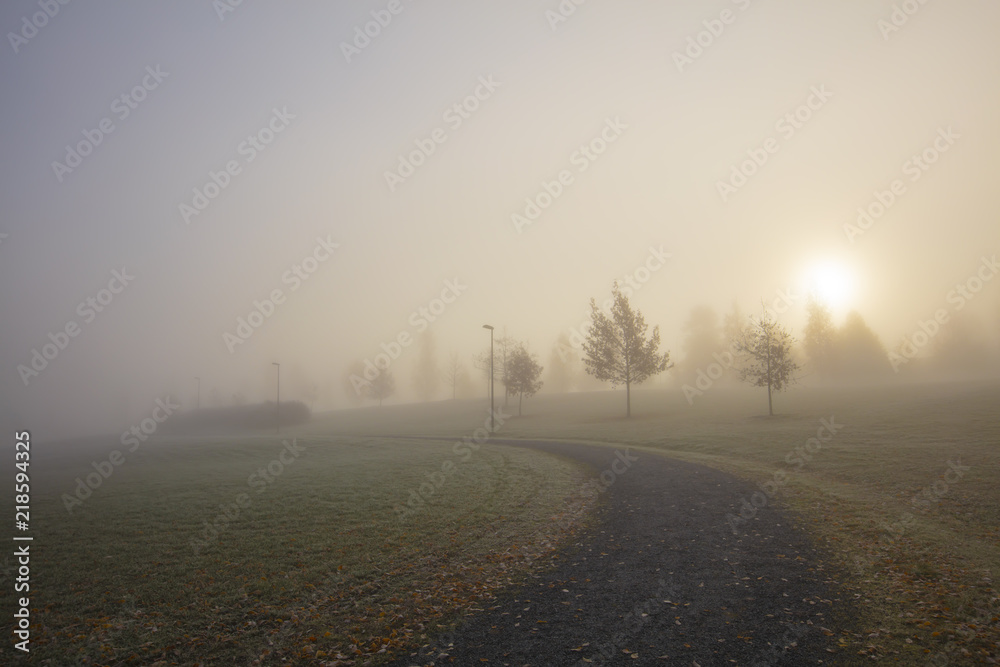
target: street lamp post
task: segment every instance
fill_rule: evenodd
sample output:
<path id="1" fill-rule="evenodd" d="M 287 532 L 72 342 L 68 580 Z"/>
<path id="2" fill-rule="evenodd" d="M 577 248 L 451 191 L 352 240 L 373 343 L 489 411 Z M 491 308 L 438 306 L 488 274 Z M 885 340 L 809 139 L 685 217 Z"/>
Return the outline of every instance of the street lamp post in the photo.
<path id="1" fill-rule="evenodd" d="M 196 377 L 197 384 L 196 405 L 196 410 L 200 410 L 200 377 Z"/>
<path id="2" fill-rule="evenodd" d="M 490 401 L 491 407 L 490 411 L 491 421 L 491 427 L 490 432 L 494 434 L 495 430 L 494 395 L 494 369 L 493 364 L 494 352 L 493 335 L 494 327 L 485 323 L 482 328 L 490 330 L 491 344 L 490 384 Z"/>
<path id="3" fill-rule="evenodd" d="M 276 391 L 276 433 L 280 434 L 280 363 L 276 362 L 272 362 L 272 365 L 277 366 Z"/>

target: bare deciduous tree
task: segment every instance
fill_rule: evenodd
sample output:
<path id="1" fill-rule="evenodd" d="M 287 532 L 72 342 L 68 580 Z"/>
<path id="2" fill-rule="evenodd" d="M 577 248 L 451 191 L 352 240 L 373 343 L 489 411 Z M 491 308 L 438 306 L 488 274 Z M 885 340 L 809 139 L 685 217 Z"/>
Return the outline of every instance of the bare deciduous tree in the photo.
<path id="1" fill-rule="evenodd" d="M 466 378 L 466 371 L 460 360 L 458 352 L 452 352 L 446 365 L 444 371 L 444 375 L 446 380 L 451 387 L 452 391 L 452 399 L 456 399 L 458 385 Z"/>

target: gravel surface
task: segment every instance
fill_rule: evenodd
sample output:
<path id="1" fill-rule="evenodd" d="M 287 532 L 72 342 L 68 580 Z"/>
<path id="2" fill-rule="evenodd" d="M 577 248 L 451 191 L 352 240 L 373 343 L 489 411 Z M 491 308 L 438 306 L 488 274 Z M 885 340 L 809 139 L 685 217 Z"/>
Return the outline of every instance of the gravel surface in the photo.
<path id="1" fill-rule="evenodd" d="M 543 667 L 562 665 L 776 665 L 840 664 L 846 656 L 830 652 L 852 613 L 823 569 L 820 555 L 773 502 L 751 514 L 749 502 L 765 498 L 754 485 L 710 468 L 633 450 L 548 442 L 494 441 L 503 444 L 529 447 L 584 463 L 592 467 L 603 488 L 595 524 L 559 554 L 554 568 L 530 577 L 524 585 L 500 597 L 492 607 L 469 616 L 456 631 L 439 637 L 419 652 L 398 660 L 395 665 L 500 665 Z M 734 521 L 742 506 L 746 520 Z"/>

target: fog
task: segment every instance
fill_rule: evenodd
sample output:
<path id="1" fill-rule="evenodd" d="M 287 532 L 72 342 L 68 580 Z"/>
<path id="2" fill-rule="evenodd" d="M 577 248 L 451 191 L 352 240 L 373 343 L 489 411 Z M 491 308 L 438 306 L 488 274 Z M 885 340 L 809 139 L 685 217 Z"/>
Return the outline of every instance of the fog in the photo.
<path id="1" fill-rule="evenodd" d="M 838 2 L 528 2 L 231 3 L 50 3 L 5 3 L 0 10 L 7 43 L 0 63 L 3 161 L 0 236 L 0 394 L 4 429 L 30 429 L 39 440 L 113 431 L 148 415 L 167 396 L 186 409 L 273 400 L 279 371 L 281 400 L 301 400 L 317 411 L 356 406 L 346 375 L 387 349 L 398 389 L 390 401 L 451 398 L 450 383 L 415 389 L 424 341 L 433 339 L 435 369 L 455 354 L 469 376 L 461 392 L 482 396 L 485 378 L 472 362 L 491 342 L 483 323 L 526 344 L 546 368 L 559 338 L 573 342 L 588 320 L 590 298 L 605 302 L 618 279 L 678 365 L 655 381 L 681 389 L 685 355 L 698 350 L 698 326 L 720 327 L 735 302 L 744 314 L 759 314 L 763 304 L 802 342 L 810 295 L 828 308 L 834 326 L 887 355 L 917 336 L 919 354 L 881 378 L 895 382 L 996 372 L 1000 343 L 1000 213 L 995 184 L 1000 141 L 996 3 Z M 578 379 L 541 389 L 602 387 Z"/>

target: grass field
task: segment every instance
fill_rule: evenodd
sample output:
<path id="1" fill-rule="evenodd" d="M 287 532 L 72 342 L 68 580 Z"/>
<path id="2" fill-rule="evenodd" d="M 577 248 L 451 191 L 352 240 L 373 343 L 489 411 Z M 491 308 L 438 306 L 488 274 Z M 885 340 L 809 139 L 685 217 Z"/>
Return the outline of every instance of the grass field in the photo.
<path id="1" fill-rule="evenodd" d="M 414 646 L 528 571 L 556 547 L 552 517 L 584 514 L 583 501 L 568 507 L 583 479 L 579 471 L 566 462 L 521 449 L 489 446 L 456 455 L 451 443 L 334 437 L 296 437 L 298 459 L 286 452 L 281 468 L 275 464 L 288 449 L 275 437 L 152 441 L 119 467 L 85 501 L 68 512 L 62 499 L 103 455 L 98 442 L 89 442 L 86 450 L 37 460 L 34 511 L 32 602 L 36 632 L 32 639 L 32 664 L 267 664 L 336 662 L 337 656 L 382 655 L 388 650 Z M 449 459 L 456 467 L 420 511 L 401 521 L 395 509 Z M 557 523 L 564 534 L 575 519 Z M 256 471 L 272 467 L 267 479 Z"/>
<path id="2" fill-rule="evenodd" d="M 991 382 L 826 388 L 799 386 L 776 397 L 776 417 L 766 417 L 766 393 L 739 388 L 717 386 L 689 403 L 678 389 L 633 391 L 633 418 L 624 419 L 624 392 L 603 392 L 533 399 L 522 418 L 508 419 L 500 430 L 501 437 L 558 439 L 614 445 L 624 444 L 716 467 L 766 486 L 756 501 L 768 500 L 763 512 L 777 502 L 791 509 L 799 525 L 824 547 L 864 612 L 860 629 L 840 637 L 846 655 L 908 661 L 934 660 L 936 664 L 972 664 L 1000 654 L 1000 599 L 993 579 L 1000 574 L 1000 385 Z M 412 432 L 438 422 L 442 431 L 455 435 L 470 428 L 474 420 L 457 416 L 453 407 L 440 403 L 436 414 L 407 405 L 395 408 L 407 417 L 374 427 L 377 432 Z M 362 433 L 369 427 L 363 411 L 331 415 L 311 427 Z M 825 418 L 840 426 L 827 442 L 811 442 Z M 747 519 L 731 521 L 739 529 L 755 510 L 748 499 Z"/>
<path id="3" fill-rule="evenodd" d="M 328 413 L 294 432 L 296 451 L 276 436 L 153 439 L 128 456 L 87 498 L 67 511 L 63 498 L 120 444 L 114 438 L 36 447 L 33 455 L 32 664 L 345 664 L 367 655 L 379 662 L 393 650 L 412 650 L 530 570 L 547 564 L 569 532 L 586 520 L 587 502 L 580 493 L 584 472 L 563 460 L 516 447 L 455 445 L 484 425 L 484 401 L 449 401 Z M 775 402 L 779 415 L 768 419 L 764 394 L 717 387 L 689 405 L 677 389 L 633 392 L 633 419 L 625 420 L 623 392 L 539 396 L 526 403 L 524 417 L 502 418 L 497 438 L 545 438 L 636 447 L 720 468 L 765 485 L 746 503 L 743 517 L 719 513 L 719 524 L 739 527 L 777 503 L 790 508 L 797 524 L 816 538 L 863 610 L 858 627 L 840 634 L 834 664 L 881 659 L 888 663 L 975 664 L 998 654 L 1000 602 L 993 580 L 1000 567 L 1000 384 L 957 384 L 859 389 L 795 388 Z M 4 561 L 5 603 L 10 605 L 12 566 Z M 415 494 L 427 497 L 402 519 L 400 510 Z M 823 419 L 837 427 L 819 431 Z"/>

